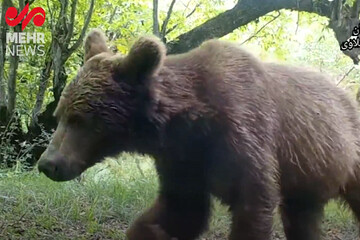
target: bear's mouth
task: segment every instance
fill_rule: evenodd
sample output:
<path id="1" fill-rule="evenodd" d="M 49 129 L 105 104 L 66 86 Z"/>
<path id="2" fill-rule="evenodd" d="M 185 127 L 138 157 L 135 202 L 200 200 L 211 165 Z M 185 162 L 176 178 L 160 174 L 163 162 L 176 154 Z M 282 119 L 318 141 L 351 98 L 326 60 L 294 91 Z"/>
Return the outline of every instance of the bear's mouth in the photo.
<path id="1" fill-rule="evenodd" d="M 79 176 L 80 176 L 81 173 L 71 173 L 69 172 L 65 174 L 61 174 L 58 172 L 52 173 L 41 171 L 39 168 L 39 171 L 44 173 L 48 178 L 54 181 L 61 182 L 69 181 L 74 179 Z"/>
<path id="2" fill-rule="evenodd" d="M 50 179 L 57 182 L 63 182 L 72 180 L 79 176 L 81 174 L 75 174 L 71 175 L 67 174 L 66 175 L 54 174 L 49 174 L 44 172 L 45 175 Z"/>

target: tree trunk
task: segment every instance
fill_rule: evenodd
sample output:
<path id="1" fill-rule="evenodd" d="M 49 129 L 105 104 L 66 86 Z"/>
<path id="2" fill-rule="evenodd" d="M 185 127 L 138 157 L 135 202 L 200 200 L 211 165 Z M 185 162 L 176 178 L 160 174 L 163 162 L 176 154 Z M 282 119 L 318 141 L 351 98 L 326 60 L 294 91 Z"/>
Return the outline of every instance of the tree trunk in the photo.
<path id="1" fill-rule="evenodd" d="M 11 117 L 14 113 L 16 102 L 16 82 L 17 72 L 19 61 L 19 56 L 17 55 L 13 55 L 15 56 L 10 56 L 9 79 L 8 77 L 8 102 L 7 107 L 8 117 Z M 21 32 L 21 25 L 17 25 L 14 29 L 15 32 Z M 13 43 L 13 45 L 16 50 L 17 43 Z"/>
<path id="2" fill-rule="evenodd" d="M 167 43 L 168 53 L 182 53 L 198 46 L 207 39 L 223 37 L 237 28 L 257 19 L 262 16 L 273 11 L 284 9 L 311 12 L 330 19 L 330 23 L 329 27 L 333 29 L 336 38 L 340 45 L 344 41 L 350 37 L 353 29 L 359 22 L 360 0 L 356 0 L 351 7 L 343 3 L 343 0 L 336 0 L 332 1 L 324 0 L 317 1 L 309 0 L 239 0 L 234 8 L 224 12 L 187 32 L 178 36 L 176 40 L 171 42 Z M 351 58 L 356 65 L 359 61 L 360 48 L 353 48 L 352 50 L 342 52 Z"/>
<path id="3" fill-rule="evenodd" d="M 356 1 L 352 7 L 344 6 L 341 0 L 335 0 L 331 6 L 331 13 L 329 25 L 333 30 L 335 34 L 336 39 L 338 40 L 339 44 L 341 44 L 349 38 L 352 34 L 354 27 L 359 25 L 359 20 L 360 0 L 356 0 Z M 346 50 L 342 52 L 351 58 L 356 65 L 359 61 L 360 48 L 354 48 L 351 50 Z"/>
<path id="4" fill-rule="evenodd" d="M 19 57 L 17 56 L 11 56 L 10 59 L 9 80 L 8 78 L 8 92 L 7 115 L 8 116 L 10 117 L 14 113 L 16 101 L 16 80 L 18 65 L 19 61 Z"/>
<path id="5" fill-rule="evenodd" d="M 153 34 L 156 36 L 160 37 L 159 21 L 158 16 L 158 0 L 153 0 Z"/>
<path id="6" fill-rule="evenodd" d="M 38 115 L 40 114 L 42 107 L 45 95 L 49 80 L 53 62 L 52 60 L 51 53 L 51 48 L 50 48 L 45 57 L 45 65 L 41 72 L 41 73 L 39 81 L 39 87 L 38 92 L 36 97 L 36 101 L 32 112 L 32 117 L 30 125 L 31 129 L 32 127 L 33 129 L 38 122 Z"/>
<path id="7" fill-rule="evenodd" d="M 334 2 L 326 0 L 317 1 L 309 0 L 239 0 L 235 6 L 231 9 L 222 13 L 187 32 L 178 36 L 176 40 L 171 42 L 167 43 L 168 51 L 170 53 L 182 53 L 198 46 L 207 39 L 222 37 L 230 33 L 237 28 L 245 25 L 270 12 L 283 9 L 287 9 L 314 13 L 332 19 L 333 7 Z M 348 33 L 352 31 L 353 27 L 353 21 L 344 21 L 342 27 L 343 29 L 347 29 L 347 35 L 335 34 L 339 43 L 341 42 L 340 36 L 344 36 L 351 37 Z M 356 55 L 359 49 L 354 48 L 352 51 L 344 52 L 348 55 Z M 330 25 L 336 34 L 339 30 Z M 343 9 L 344 11 L 340 13 L 343 14 L 349 9 Z M 351 17 L 358 16 L 358 14 L 357 15 L 353 13 Z M 356 58 L 352 56 L 352 58 L 356 63 Z M 345 20 L 348 16 L 344 15 Z"/>
<path id="8" fill-rule="evenodd" d="M 4 73 L 5 64 L 6 42 L 6 36 L 7 26 L 5 20 L 5 14 L 7 7 L 8 9 L 9 4 L 8 0 L 4 0 L 1 5 L 1 9 L 2 9 L 1 13 L 0 24 L 0 125 L 5 123 L 6 121 L 7 104 L 6 101 L 6 83 Z"/>
<path id="9" fill-rule="evenodd" d="M 65 62 L 63 59 L 65 54 L 64 54 L 63 50 L 59 44 L 55 42 L 55 45 L 53 53 L 53 66 L 54 70 L 53 85 L 53 90 L 55 101 L 58 102 L 60 98 L 62 92 L 66 84 L 67 75 L 66 77 L 66 75 L 64 66 Z"/>

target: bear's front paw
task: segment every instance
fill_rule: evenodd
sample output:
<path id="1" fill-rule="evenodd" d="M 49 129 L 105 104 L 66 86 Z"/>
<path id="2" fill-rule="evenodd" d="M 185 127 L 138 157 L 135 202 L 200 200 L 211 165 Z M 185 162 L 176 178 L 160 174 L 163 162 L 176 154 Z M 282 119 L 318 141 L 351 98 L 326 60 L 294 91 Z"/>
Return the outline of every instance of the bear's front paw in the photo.
<path id="1" fill-rule="evenodd" d="M 159 224 L 145 224 L 139 225 L 138 223 L 138 225 L 130 227 L 130 228 L 126 233 L 127 239 L 130 240 L 178 240 L 177 238 L 169 236 L 166 232 L 167 231 L 163 230 Z"/>

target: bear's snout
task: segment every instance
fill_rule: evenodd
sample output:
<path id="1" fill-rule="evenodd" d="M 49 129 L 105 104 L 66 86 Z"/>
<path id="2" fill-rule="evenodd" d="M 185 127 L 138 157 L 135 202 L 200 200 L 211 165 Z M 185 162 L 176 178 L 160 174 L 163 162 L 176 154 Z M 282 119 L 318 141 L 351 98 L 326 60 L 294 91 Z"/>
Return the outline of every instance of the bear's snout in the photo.
<path id="1" fill-rule="evenodd" d="M 79 175 L 75 169 L 77 168 L 73 167 L 69 167 L 65 157 L 58 153 L 52 154 L 48 154 L 48 150 L 47 152 L 46 150 L 40 158 L 38 164 L 38 169 L 40 173 L 44 173 L 47 177 L 55 181 L 67 181 L 72 179 Z"/>
<path id="2" fill-rule="evenodd" d="M 58 167 L 56 162 L 46 159 L 40 159 L 38 166 L 38 170 L 43 173 L 50 178 L 53 178 L 50 176 L 52 176 L 56 175 L 58 171 Z"/>

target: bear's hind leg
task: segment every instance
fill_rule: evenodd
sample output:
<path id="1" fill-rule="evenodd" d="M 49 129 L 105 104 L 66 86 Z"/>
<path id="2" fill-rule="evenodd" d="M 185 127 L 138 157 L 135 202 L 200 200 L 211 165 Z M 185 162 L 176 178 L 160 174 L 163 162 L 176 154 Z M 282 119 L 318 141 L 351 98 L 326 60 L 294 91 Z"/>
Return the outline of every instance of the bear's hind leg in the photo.
<path id="1" fill-rule="evenodd" d="M 301 198 L 303 199 L 284 199 L 280 209 L 284 229 L 287 240 L 319 240 L 321 234 L 320 225 L 324 207 L 325 203 L 313 199 L 307 198 L 308 199 Z"/>
<path id="2" fill-rule="evenodd" d="M 229 239 L 230 240 L 270 240 L 271 236 L 273 220 L 272 210 L 273 208 L 272 206 L 268 208 L 263 206 L 252 206 L 249 205 L 245 206 L 239 206 L 231 210 L 233 214 L 232 221 L 231 233 Z"/>
<path id="3" fill-rule="evenodd" d="M 230 205 L 230 209 L 232 213 L 232 225 L 229 240 L 270 240 L 273 226 L 273 218 L 274 210 L 277 204 L 277 197 L 274 189 L 271 184 L 265 184 L 261 182 L 251 182 L 247 181 L 244 185 L 244 189 L 243 194 L 236 203 Z"/>

